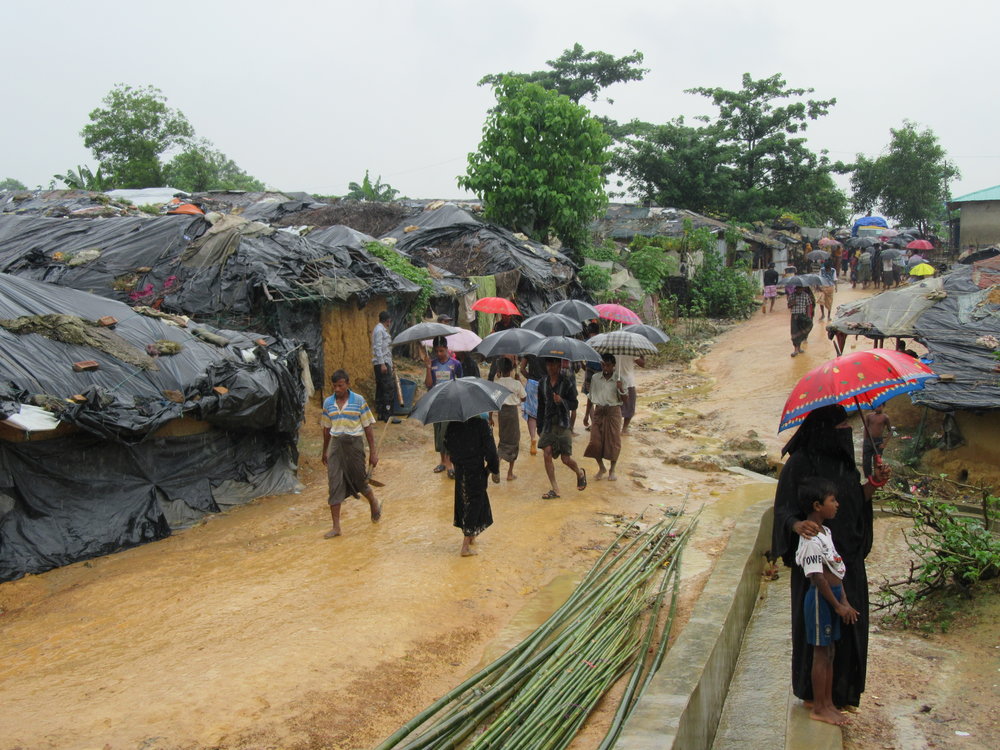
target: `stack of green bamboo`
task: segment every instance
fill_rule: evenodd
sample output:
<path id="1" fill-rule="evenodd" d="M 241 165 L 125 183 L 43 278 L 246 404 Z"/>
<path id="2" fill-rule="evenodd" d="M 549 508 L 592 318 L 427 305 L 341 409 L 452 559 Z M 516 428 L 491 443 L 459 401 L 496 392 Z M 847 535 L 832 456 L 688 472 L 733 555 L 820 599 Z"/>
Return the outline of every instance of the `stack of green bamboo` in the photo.
<path id="1" fill-rule="evenodd" d="M 619 680 L 628 675 L 627 684 L 601 750 L 611 747 L 663 658 L 669 638 L 678 593 L 680 553 L 695 523 L 678 532 L 676 514 L 644 528 L 637 520 L 627 524 L 618 538 L 600 557 L 565 603 L 527 639 L 417 715 L 376 749 L 427 750 L 459 747 L 554 749 L 567 747 L 600 699 Z M 661 619 L 661 608 L 670 591 L 669 611 Z"/>

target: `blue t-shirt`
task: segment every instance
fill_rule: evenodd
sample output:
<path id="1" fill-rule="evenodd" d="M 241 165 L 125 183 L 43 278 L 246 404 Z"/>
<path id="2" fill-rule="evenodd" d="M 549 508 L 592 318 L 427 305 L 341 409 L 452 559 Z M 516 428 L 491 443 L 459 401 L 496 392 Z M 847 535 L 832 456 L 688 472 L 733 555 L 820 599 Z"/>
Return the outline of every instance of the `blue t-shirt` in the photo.
<path id="1" fill-rule="evenodd" d="M 463 375 L 462 367 L 456 358 L 451 357 L 443 363 L 435 358 L 431 363 L 431 368 L 433 383 L 435 385 L 455 379 L 461 378 Z"/>

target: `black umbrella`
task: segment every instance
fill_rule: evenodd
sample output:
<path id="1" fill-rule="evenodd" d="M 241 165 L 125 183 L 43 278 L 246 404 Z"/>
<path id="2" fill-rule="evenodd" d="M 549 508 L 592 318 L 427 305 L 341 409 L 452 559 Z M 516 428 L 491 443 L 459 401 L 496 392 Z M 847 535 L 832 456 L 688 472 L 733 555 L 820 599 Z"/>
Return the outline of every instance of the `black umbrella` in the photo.
<path id="1" fill-rule="evenodd" d="M 790 286 L 799 287 L 801 286 L 820 287 L 827 285 L 818 274 L 802 274 L 800 275 L 795 275 L 781 279 L 776 286 Z"/>
<path id="2" fill-rule="evenodd" d="M 623 330 L 628 332 L 637 333 L 645 337 L 654 344 L 660 344 L 667 343 L 670 339 L 668 335 L 660 329 L 654 326 L 643 324 L 635 324 L 623 327 Z"/>
<path id="3" fill-rule="evenodd" d="M 555 303 L 548 308 L 546 312 L 562 314 L 575 320 L 583 322 L 601 317 L 599 311 L 592 305 L 581 300 L 567 299 Z"/>
<path id="4" fill-rule="evenodd" d="M 847 247 L 854 249 L 871 247 L 876 244 L 876 240 L 870 237 L 855 237 L 846 242 Z"/>
<path id="5" fill-rule="evenodd" d="M 806 254 L 806 258 L 813 262 L 820 261 L 824 261 L 830 258 L 830 253 L 824 250 L 817 249 L 810 252 Z"/>
<path id="6" fill-rule="evenodd" d="M 523 321 L 521 327 L 538 332 L 545 336 L 561 336 L 574 335 L 580 333 L 583 327 L 581 322 L 562 314 L 545 312 L 528 318 Z"/>
<path id="7" fill-rule="evenodd" d="M 406 329 L 396 336 L 392 341 L 393 346 L 432 338 L 438 336 L 445 336 L 460 332 L 462 329 L 456 327 L 434 322 L 424 322 L 412 326 Z"/>
<path id="8" fill-rule="evenodd" d="M 485 338 L 472 351 L 486 358 L 494 357 L 511 354 L 519 354 L 528 346 L 541 340 L 544 336 L 536 331 L 522 328 L 512 328 L 492 333 Z"/>
<path id="9" fill-rule="evenodd" d="M 904 255 L 904 251 L 896 248 L 890 248 L 884 249 L 881 253 L 880 258 L 884 259 L 888 258 L 893 259 Z"/>
<path id="10" fill-rule="evenodd" d="M 572 361 L 583 361 L 601 363 L 601 355 L 585 342 L 576 339 L 563 336 L 551 336 L 528 346 L 523 353 L 543 358 L 554 358 Z"/>
<path id="11" fill-rule="evenodd" d="M 478 415 L 499 410 L 504 401 L 509 397 L 511 392 L 503 386 L 481 378 L 470 377 L 452 380 L 435 386 L 418 401 L 409 417 L 422 424 L 441 422 L 463 422 Z"/>

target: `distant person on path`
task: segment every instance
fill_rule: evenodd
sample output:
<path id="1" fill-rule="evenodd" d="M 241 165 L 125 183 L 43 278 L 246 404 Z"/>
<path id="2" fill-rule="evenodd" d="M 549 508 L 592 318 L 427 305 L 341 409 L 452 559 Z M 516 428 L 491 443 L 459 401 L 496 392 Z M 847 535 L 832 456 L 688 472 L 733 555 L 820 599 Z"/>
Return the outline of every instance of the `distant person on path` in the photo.
<path id="1" fill-rule="evenodd" d="M 494 482 L 499 482 L 499 460 L 493 436 L 485 419 L 477 416 L 463 422 L 446 423 L 445 445 L 453 463 L 455 472 L 454 513 L 454 526 L 462 530 L 463 538 L 460 556 L 470 556 L 478 554 L 472 547 L 478 535 L 491 525 L 493 520 L 487 490 L 487 477 L 492 475 Z"/>
<path id="2" fill-rule="evenodd" d="M 865 687 L 869 618 L 868 584 L 864 560 L 871 550 L 873 537 L 873 510 L 871 500 L 876 488 L 884 485 L 891 475 L 888 465 L 879 465 L 863 486 L 855 461 L 853 436 L 844 407 L 832 404 L 810 412 L 781 453 L 788 456 L 776 487 L 771 551 L 774 558 L 780 557 L 791 570 L 792 686 L 794 694 L 802 700 L 812 700 L 812 650 L 805 647 L 805 621 L 803 608 L 808 581 L 799 568 L 793 566 L 799 537 L 811 538 L 821 531 L 819 524 L 807 519 L 800 509 L 798 489 L 807 477 L 820 477 L 834 482 L 839 509 L 836 517 L 826 522 L 847 568 L 842 584 L 849 600 L 858 613 L 855 624 L 841 624 L 841 639 L 835 652 L 832 697 L 834 705 L 841 708 L 858 706 Z"/>
<path id="3" fill-rule="evenodd" d="M 611 354 L 602 354 L 601 371 L 591 379 L 590 390 L 584 421 L 585 427 L 591 423 L 589 443 L 583 456 L 596 459 L 599 470 L 594 479 L 599 480 L 607 474 L 609 481 L 616 481 L 616 465 L 621 451 L 621 433 L 622 427 L 621 404 L 627 392 L 624 384 L 616 371 L 616 356 Z M 604 458 L 610 462 L 610 470 L 605 469 Z"/>
<path id="4" fill-rule="evenodd" d="M 514 375 L 514 366 L 510 359 L 503 357 L 498 360 L 500 376 L 495 382 L 511 391 L 511 394 L 501 407 L 498 422 L 499 426 L 497 451 L 500 459 L 508 462 L 509 466 L 506 478 L 510 482 L 516 479 L 514 472 L 514 464 L 519 454 L 520 435 L 519 420 L 519 408 L 526 398 L 526 391 L 524 386 Z"/>
<path id="5" fill-rule="evenodd" d="M 530 439 L 530 455 L 535 456 L 537 451 L 538 385 L 545 376 L 545 370 L 538 358 L 532 355 L 526 355 L 520 359 L 520 372 L 525 378 L 526 399 L 522 407 L 522 413 L 527 425 Z"/>
<path id="6" fill-rule="evenodd" d="M 538 404 L 539 438 L 538 445 L 543 451 L 546 472 L 552 489 L 542 495 L 543 499 L 551 499 L 560 497 L 553 459 L 560 458 L 565 465 L 575 473 L 578 491 L 587 487 L 586 473 L 572 457 L 572 432 L 570 426 L 570 414 L 577 409 L 578 403 L 576 384 L 571 372 L 563 372 L 560 359 L 544 357 L 545 375 L 538 386 Z"/>
<path id="7" fill-rule="evenodd" d="M 863 461 L 863 470 L 866 477 L 872 474 L 875 455 L 881 456 L 891 435 L 891 424 L 889 416 L 884 413 L 883 405 L 879 404 L 873 411 L 865 413 L 864 419 L 868 434 L 864 436 L 862 453 Z"/>
<path id="8" fill-rule="evenodd" d="M 821 313 L 821 320 L 823 320 L 825 315 L 828 320 L 832 319 L 833 305 L 833 298 L 837 281 L 837 272 L 831 260 L 827 259 L 820 270 L 820 276 L 823 282 L 823 285 L 820 290 L 821 294 L 819 305 Z"/>
<path id="9" fill-rule="evenodd" d="M 870 251 L 859 252 L 857 258 L 856 269 L 857 281 L 862 284 L 862 289 L 867 289 L 872 279 L 872 268 L 871 259 L 872 255 Z"/>
<path id="10" fill-rule="evenodd" d="M 434 357 L 428 361 L 425 377 L 425 387 L 429 390 L 438 384 L 463 377 L 462 365 L 450 354 L 445 336 L 438 336 L 433 339 Z M 444 437 L 447 423 L 434 423 L 434 446 L 440 457 L 440 461 L 433 471 L 439 473 L 446 471 L 449 478 L 455 478 L 455 473 L 446 449 Z"/>
<path id="11" fill-rule="evenodd" d="M 374 469 L 379 459 L 374 441 L 373 426 L 375 420 L 364 398 L 350 389 L 348 372 L 338 368 L 331 376 L 334 392 L 323 404 L 323 446 L 322 461 L 327 468 L 328 486 L 328 502 L 331 511 L 332 527 L 323 537 L 327 539 L 341 535 L 340 515 L 341 504 L 349 496 L 363 495 L 369 502 L 372 522 L 379 522 L 382 508 L 368 482 L 368 472 L 365 465 L 364 440 L 368 445 L 368 465 Z"/>
<path id="12" fill-rule="evenodd" d="M 389 330 L 392 323 L 391 314 L 387 311 L 381 311 L 378 317 L 379 321 L 373 329 L 371 337 L 373 367 L 376 384 L 376 392 L 375 396 L 377 416 L 380 421 L 387 421 L 391 418 L 393 399 L 395 392 L 395 382 L 391 349 L 391 336 Z"/>
<path id="13" fill-rule="evenodd" d="M 645 367 L 645 359 L 642 355 L 638 358 L 626 355 L 617 356 L 617 371 L 626 388 L 626 395 L 622 403 L 621 409 L 623 420 L 622 435 L 629 435 L 629 425 L 635 414 L 637 402 L 637 395 L 635 373 L 636 366 Z"/>
<path id="14" fill-rule="evenodd" d="M 836 725 L 848 724 L 849 720 L 838 711 L 832 699 L 834 676 L 834 653 L 841 636 L 840 624 L 855 625 L 859 613 L 850 604 L 842 584 L 847 568 L 835 547 L 831 531 L 824 523 L 836 517 L 839 505 L 836 496 L 836 487 L 831 481 L 810 476 L 797 488 L 801 514 L 820 529 L 813 537 L 800 536 L 795 557 L 796 566 L 810 583 L 804 599 L 802 618 L 805 624 L 806 646 L 811 646 L 812 654 L 811 678 L 813 702 L 809 718 Z"/>
<path id="15" fill-rule="evenodd" d="M 768 300 L 770 300 L 770 310 L 772 313 L 777 296 L 777 284 L 779 280 L 779 274 L 774 267 L 775 263 L 769 263 L 767 268 L 763 274 L 763 298 L 762 313 L 768 313 Z"/>
<path id="16" fill-rule="evenodd" d="M 511 315 L 501 314 L 494 324 L 491 332 L 495 333 L 519 327 L 516 319 Z M 501 358 L 496 358 L 490 365 L 488 376 L 489 380 L 493 381 L 498 377 Z M 516 364 L 516 357 L 513 355 L 502 355 L 513 363 Z"/>
<path id="17" fill-rule="evenodd" d="M 794 349 L 790 356 L 794 357 L 804 352 L 801 347 L 806 340 L 813 327 L 813 320 L 815 299 L 811 289 L 806 286 L 795 287 L 787 302 L 791 313 L 791 339 Z"/>

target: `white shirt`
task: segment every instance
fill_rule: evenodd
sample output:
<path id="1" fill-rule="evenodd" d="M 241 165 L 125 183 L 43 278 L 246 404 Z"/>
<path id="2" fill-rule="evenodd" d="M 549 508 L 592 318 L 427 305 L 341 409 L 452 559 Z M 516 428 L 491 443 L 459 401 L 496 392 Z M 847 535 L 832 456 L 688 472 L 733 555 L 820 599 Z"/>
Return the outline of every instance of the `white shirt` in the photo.
<path id="1" fill-rule="evenodd" d="M 800 566 L 806 576 L 815 573 L 822 573 L 825 565 L 837 578 L 842 579 L 846 573 L 846 566 L 834 546 L 830 530 L 822 525 L 820 533 L 809 539 L 800 537 L 795 559 L 796 564 Z"/>
<path id="2" fill-rule="evenodd" d="M 518 406 L 526 397 L 526 390 L 521 382 L 512 377 L 500 377 L 495 380 L 495 382 L 511 391 L 511 395 L 505 400 L 503 405 L 509 405 Z"/>
<path id="3" fill-rule="evenodd" d="M 616 363 L 616 371 L 619 377 L 623 382 L 626 388 L 635 387 L 636 383 L 635 378 L 635 366 L 634 357 L 630 355 L 618 355 Z"/>

